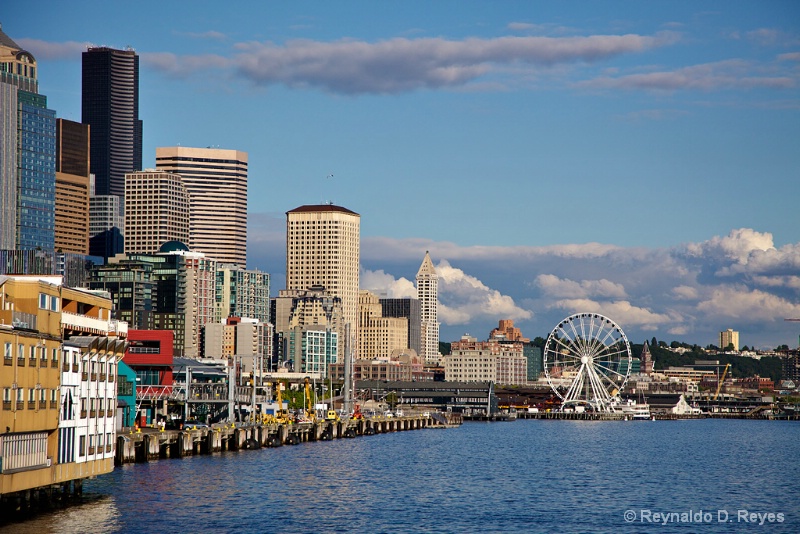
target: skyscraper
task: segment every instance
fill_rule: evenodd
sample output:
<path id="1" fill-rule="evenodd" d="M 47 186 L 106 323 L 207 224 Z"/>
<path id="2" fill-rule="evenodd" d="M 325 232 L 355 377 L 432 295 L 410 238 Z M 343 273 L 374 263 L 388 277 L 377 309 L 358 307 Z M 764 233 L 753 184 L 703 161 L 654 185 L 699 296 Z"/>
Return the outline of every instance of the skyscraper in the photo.
<path id="1" fill-rule="evenodd" d="M 160 170 L 180 174 L 189 197 L 190 224 L 188 245 L 191 250 L 201 252 L 220 262 L 246 267 L 247 214 L 247 175 L 248 157 L 247 153 L 235 150 L 181 147 L 161 147 L 156 149 L 156 167 Z"/>
<path id="2" fill-rule="evenodd" d="M 104 47 L 92 47 L 82 54 L 82 123 L 90 125 L 91 171 L 95 176 L 95 194 L 124 196 L 125 186 L 125 174 L 142 168 L 142 123 L 139 119 L 139 57 L 132 49 L 120 50 Z"/>
<path id="3" fill-rule="evenodd" d="M 125 223 L 124 237 L 126 254 L 156 254 L 165 243 L 172 241 L 186 243 L 189 238 L 189 205 L 188 194 L 179 175 L 161 171 L 146 170 L 127 174 L 125 185 L 124 217 Z"/>
<path id="4" fill-rule="evenodd" d="M 89 201 L 90 185 L 89 162 L 89 126 L 64 119 L 56 119 L 56 182 L 55 205 L 55 248 L 64 252 L 72 252 L 86 255 L 89 251 Z"/>
<path id="5" fill-rule="evenodd" d="M 287 242 L 286 289 L 305 290 L 314 286 L 322 286 L 333 295 L 341 298 L 344 325 L 350 324 L 352 335 L 357 335 L 360 247 L 360 215 L 348 209 L 330 204 L 318 205 L 305 205 L 287 212 Z M 340 334 L 340 341 L 344 339 L 344 330 Z"/>
<path id="6" fill-rule="evenodd" d="M 417 291 L 420 304 L 421 325 L 420 332 L 422 353 L 419 355 L 424 358 L 426 364 L 438 363 L 440 358 L 439 349 L 439 328 L 437 307 L 438 303 L 438 276 L 427 250 L 425 256 L 416 276 Z"/>
<path id="7" fill-rule="evenodd" d="M 2 220 L 0 227 L 0 249 L 54 249 L 55 181 L 55 141 L 56 135 L 55 112 L 47 108 L 47 98 L 38 93 L 37 63 L 33 55 L 24 50 L 0 29 L 0 209 Z"/>

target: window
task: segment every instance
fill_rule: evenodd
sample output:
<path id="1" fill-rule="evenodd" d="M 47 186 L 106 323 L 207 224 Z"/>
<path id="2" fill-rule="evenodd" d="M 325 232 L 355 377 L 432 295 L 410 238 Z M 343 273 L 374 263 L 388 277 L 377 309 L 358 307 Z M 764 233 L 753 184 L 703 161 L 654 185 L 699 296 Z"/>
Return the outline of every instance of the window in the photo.
<path id="1" fill-rule="evenodd" d="M 12 359 L 13 355 L 13 346 L 11 342 L 6 342 L 4 348 L 4 359 L 8 359 L 8 360 Z"/>
<path id="2" fill-rule="evenodd" d="M 81 456 L 85 456 L 86 452 L 86 436 L 80 436 L 79 449 L 79 455 Z"/>
<path id="3" fill-rule="evenodd" d="M 48 299 L 46 294 L 40 292 L 39 297 L 39 308 L 42 309 L 47 309 L 47 303 Z"/>

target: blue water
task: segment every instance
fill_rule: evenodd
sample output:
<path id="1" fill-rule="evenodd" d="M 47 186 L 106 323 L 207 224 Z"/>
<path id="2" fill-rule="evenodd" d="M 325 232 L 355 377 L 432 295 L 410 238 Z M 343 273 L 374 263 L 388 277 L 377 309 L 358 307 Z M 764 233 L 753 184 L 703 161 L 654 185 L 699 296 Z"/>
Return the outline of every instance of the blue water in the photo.
<path id="1" fill-rule="evenodd" d="M 639 422 L 519 421 L 504 423 L 466 423 L 458 429 L 412 431 L 254 451 L 232 452 L 125 466 L 84 484 L 86 503 L 7 527 L 12 532 L 438 532 L 722 532 L 741 531 L 800 532 L 800 422 L 707 420 Z M 672 514 L 664 525 L 656 513 Z M 743 512 L 763 525 L 745 522 Z"/>

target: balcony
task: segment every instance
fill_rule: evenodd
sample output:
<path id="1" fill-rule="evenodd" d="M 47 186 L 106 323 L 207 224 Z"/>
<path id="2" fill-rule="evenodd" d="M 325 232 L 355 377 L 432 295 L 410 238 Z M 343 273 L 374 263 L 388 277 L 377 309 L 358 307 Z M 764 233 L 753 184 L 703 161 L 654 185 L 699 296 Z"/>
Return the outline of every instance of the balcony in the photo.
<path id="1" fill-rule="evenodd" d="M 62 311 L 61 318 L 62 327 L 68 329 L 96 335 L 107 336 L 109 331 L 109 321 L 89 317 L 82 315 Z"/>
<path id="2" fill-rule="evenodd" d="M 10 401 L 3 401 L 3 405 L 1 409 L 10 411 L 12 408 L 12 402 Z"/>
<path id="3" fill-rule="evenodd" d="M 87 416 L 87 411 L 85 410 L 81 410 L 80 413 L 80 417 L 81 419 L 85 419 Z"/>

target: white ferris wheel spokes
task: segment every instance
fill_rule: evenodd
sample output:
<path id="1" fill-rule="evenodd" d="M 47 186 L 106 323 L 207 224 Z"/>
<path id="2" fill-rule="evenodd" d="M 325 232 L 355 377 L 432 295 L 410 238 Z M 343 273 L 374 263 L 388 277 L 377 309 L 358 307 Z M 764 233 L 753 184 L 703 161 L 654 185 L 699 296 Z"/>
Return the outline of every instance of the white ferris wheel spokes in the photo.
<path id="1" fill-rule="evenodd" d="M 579 313 L 565 318 L 551 332 L 545 345 L 544 356 L 544 370 L 548 383 L 562 402 L 562 407 L 573 405 L 582 405 L 596 411 L 613 411 L 613 400 L 624 386 L 630 374 L 631 362 L 631 352 L 628 340 L 621 328 L 611 320 L 601 315 L 592 313 Z"/>

